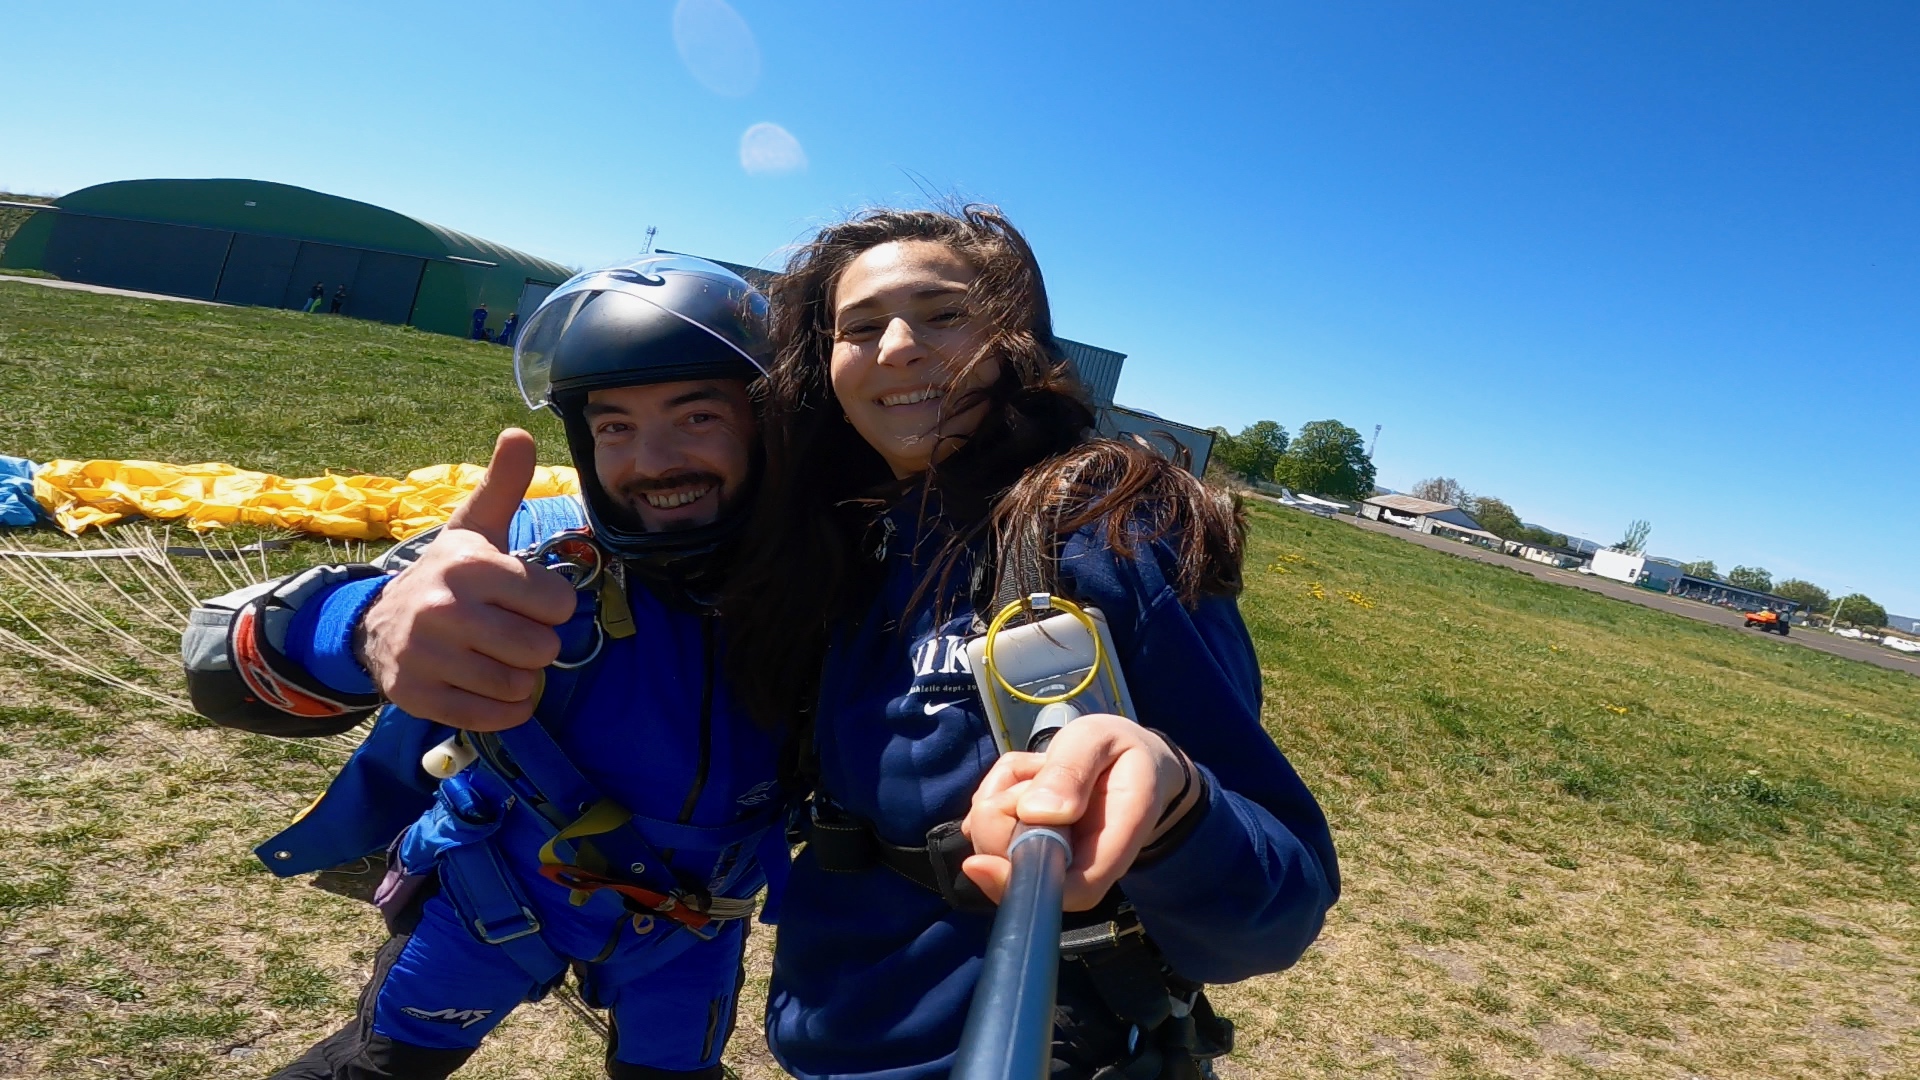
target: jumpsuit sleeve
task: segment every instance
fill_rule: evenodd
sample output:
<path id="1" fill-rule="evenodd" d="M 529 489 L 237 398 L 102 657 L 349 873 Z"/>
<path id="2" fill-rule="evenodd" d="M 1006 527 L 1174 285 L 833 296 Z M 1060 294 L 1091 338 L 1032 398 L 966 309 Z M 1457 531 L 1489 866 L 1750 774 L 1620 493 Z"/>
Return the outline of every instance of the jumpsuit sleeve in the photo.
<path id="1" fill-rule="evenodd" d="M 1326 819 L 1314 798 L 1261 722 L 1261 675 L 1251 639 L 1233 597 L 1209 597 L 1189 609 L 1166 581 L 1172 555 L 1162 543 L 1142 544 L 1135 558 L 1124 558 L 1083 531 L 1063 548 L 1062 573 L 1068 595 L 1100 607 L 1109 619 L 1121 665 L 1141 723 L 1162 732 L 1191 757 L 1207 782 L 1208 797 L 1190 831 L 1171 850 L 1129 871 L 1120 884 L 1150 936 L 1177 972 L 1203 982 L 1231 982 L 1289 967 L 1317 936 L 1339 889 L 1337 861 Z"/>
<path id="2" fill-rule="evenodd" d="M 322 566 L 218 596 L 196 605 L 182 637 L 182 661 L 194 710 L 223 726 L 282 737 L 316 737 L 342 733 L 362 722 L 382 703 L 376 689 L 352 653 L 352 637 L 358 620 L 392 574 L 411 564 L 439 530 L 432 530 L 395 547 L 370 564 Z"/>

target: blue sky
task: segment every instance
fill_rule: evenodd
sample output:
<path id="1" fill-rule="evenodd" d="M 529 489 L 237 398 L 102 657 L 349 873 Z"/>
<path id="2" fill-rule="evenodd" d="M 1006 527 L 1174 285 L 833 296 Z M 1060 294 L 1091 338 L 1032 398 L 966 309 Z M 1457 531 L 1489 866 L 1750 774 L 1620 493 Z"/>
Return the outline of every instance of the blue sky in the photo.
<path id="1" fill-rule="evenodd" d="M 650 224 L 663 247 L 769 264 L 818 224 L 870 202 L 921 201 L 920 189 L 999 201 L 1037 245 L 1062 333 L 1130 353 L 1119 400 L 1200 426 L 1337 418 L 1379 438 L 1380 480 L 1399 489 L 1439 473 L 1511 502 L 1526 518 L 1608 543 L 1634 518 L 1650 519 L 1655 553 L 1769 567 L 1920 615 L 1920 64 L 1920 8 L 1911 4 L 997 3 L 663 0 L 598 3 L 250 3 L 14 5 L 2 44 L 14 103 L 0 127 L 0 188 L 55 194 L 100 181 L 149 176 L 256 176 L 364 199 L 580 266 L 636 253 Z"/>

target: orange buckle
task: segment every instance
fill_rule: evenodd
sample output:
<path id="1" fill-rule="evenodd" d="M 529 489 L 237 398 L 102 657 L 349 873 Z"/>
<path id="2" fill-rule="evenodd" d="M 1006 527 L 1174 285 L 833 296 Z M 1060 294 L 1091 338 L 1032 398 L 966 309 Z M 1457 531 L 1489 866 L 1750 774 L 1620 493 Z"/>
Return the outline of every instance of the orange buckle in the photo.
<path id="1" fill-rule="evenodd" d="M 678 895 L 662 893 L 575 866 L 547 864 L 540 867 L 542 876 L 567 889 L 582 892 L 610 890 L 621 896 L 629 908 L 658 914 L 695 930 L 703 929 L 712 921 L 710 916 L 689 906 Z"/>

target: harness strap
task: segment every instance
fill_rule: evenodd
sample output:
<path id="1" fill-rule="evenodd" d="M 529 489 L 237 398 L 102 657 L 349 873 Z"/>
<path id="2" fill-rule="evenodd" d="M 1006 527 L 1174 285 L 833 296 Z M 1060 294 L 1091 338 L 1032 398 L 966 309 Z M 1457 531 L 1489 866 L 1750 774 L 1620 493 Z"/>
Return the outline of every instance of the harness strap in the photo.
<path id="1" fill-rule="evenodd" d="M 571 865 L 562 860 L 556 848 L 563 843 L 609 834 L 637 820 L 618 804 L 603 799 L 547 841 L 539 851 L 542 875 L 571 890 L 570 901 L 577 906 L 586 903 L 595 891 L 608 889 L 643 908 L 699 931 L 715 920 L 751 916 L 755 905 L 752 899 L 714 898 L 677 889 L 667 892 L 653 891 L 629 879 L 612 875 L 603 856 L 590 844 L 574 843 L 578 865 Z"/>
<path id="2" fill-rule="evenodd" d="M 517 771 L 508 781 L 519 779 L 548 800 L 548 819 L 557 829 L 566 829 L 601 802 L 596 788 L 567 758 L 541 720 L 545 702 L 533 721 L 492 734 L 493 740 L 507 753 L 505 762 L 496 754 L 483 757 L 492 768 Z M 610 860 L 633 855 L 628 864 L 653 856 L 650 865 L 667 866 L 654 849 L 718 850 L 751 840 L 776 825 L 782 809 L 776 804 L 757 813 L 722 826 L 699 826 L 627 814 L 616 826 L 577 835 L 598 837 L 597 844 Z M 562 673 L 549 671 L 549 700 L 556 694 Z M 594 819 L 604 826 L 606 818 Z"/>
<path id="3" fill-rule="evenodd" d="M 491 842 L 458 845 L 442 853 L 439 869 L 452 887 L 448 891 L 477 940 L 500 948 L 536 982 L 547 987 L 565 972 L 567 965 L 541 938 L 542 925 L 532 907 L 505 868 Z"/>
<path id="4" fill-rule="evenodd" d="M 1199 1063 L 1229 1053 L 1233 1044 L 1233 1025 L 1215 1015 L 1201 985 L 1176 974 L 1146 935 L 1134 908 L 1115 892 L 1082 918 L 1108 916 L 1102 921 L 1089 921 L 1062 933 L 1062 961 L 1080 964 L 1087 973 L 1087 982 L 1109 1011 L 1135 1031 L 1127 1057 L 1096 1072 L 1094 1080 L 1200 1080 L 1208 1074 Z"/>
<path id="5" fill-rule="evenodd" d="M 661 849 L 718 851 L 747 842 L 776 827 L 780 806 L 724 826 L 706 827 L 635 816 L 618 804 L 599 796 L 597 789 L 566 756 L 546 725 L 549 718 L 563 716 L 583 676 L 581 670 L 556 668 L 543 672 L 545 681 L 533 721 L 487 736 L 504 753 L 483 753 L 482 760 L 509 780 L 520 779 L 541 797 L 532 807 L 557 831 L 540 850 L 541 874 L 571 890 L 570 902 L 580 906 L 600 889 L 612 889 L 633 911 L 666 917 L 700 934 L 711 922 L 749 917 L 755 909 L 755 898 L 713 897 L 701 888 L 687 888 L 675 876 Z M 651 887 L 636 878 L 642 875 L 672 883 L 664 888 Z M 560 844 L 571 846 L 574 866 L 561 857 Z"/>
<path id="6" fill-rule="evenodd" d="M 1029 518 L 1015 525 L 1000 537 L 996 552 L 995 585 L 991 606 L 986 609 L 988 613 L 997 613 L 1009 605 L 1035 593 L 1055 591 L 1054 563 L 1056 556 L 1053 544 L 1044 543 L 1039 518 Z"/>
<path id="7" fill-rule="evenodd" d="M 634 636 L 638 631 L 626 589 L 625 562 L 615 559 L 602 575 L 597 588 L 599 621 L 607 636 L 615 640 Z"/>
<path id="8" fill-rule="evenodd" d="M 1060 952 L 1063 957 L 1072 959 L 1093 951 L 1116 947 L 1129 937 L 1144 935 L 1144 929 L 1136 917 L 1128 919 L 1116 918 L 1083 926 L 1064 929 L 1060 938 Z"/>
<path id="9" fill-rule="evenodd" d="M 938 895 L 957 910 L 980 913 L 994 910 L 994 906 L 960 867 L 973 850 L 958 821 L 944 822 L 929 830 L 925 846 L 903 846 L 890 843 L 878 834 L 872 824 L 815 798 L 805 826 L 808 847 L 823 870 L 842 873 L 861 872 L 881 866 Z"/>

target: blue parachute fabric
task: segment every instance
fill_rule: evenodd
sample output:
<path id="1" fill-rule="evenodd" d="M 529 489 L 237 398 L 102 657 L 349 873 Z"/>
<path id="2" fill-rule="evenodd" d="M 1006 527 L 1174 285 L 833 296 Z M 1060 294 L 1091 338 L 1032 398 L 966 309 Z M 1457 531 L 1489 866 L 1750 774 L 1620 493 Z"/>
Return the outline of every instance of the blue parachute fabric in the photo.
<path id="1" fill-rule="evenodd" d="M 586 523 L 583 507 L 579 499 L 572 496 L 563 495 L 524 500 L 510 524 L 509 546 L 514 550 L 524 550 L 539 541 L 560 532 L 583 527 Z"/>
<path id="2" fill-rule="evenodd" d="M 27 459 L 0 455 L 0 525 L 19 527 L 31 526 L 50 519 L 44 514 L 34 496 L 32 478 L 38 467 Z"/>

